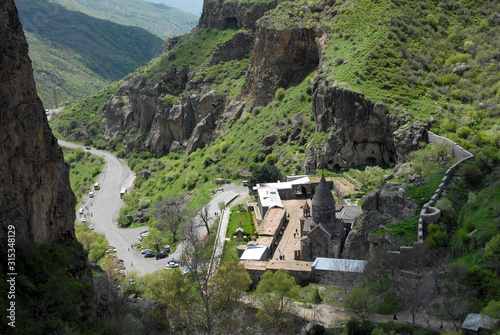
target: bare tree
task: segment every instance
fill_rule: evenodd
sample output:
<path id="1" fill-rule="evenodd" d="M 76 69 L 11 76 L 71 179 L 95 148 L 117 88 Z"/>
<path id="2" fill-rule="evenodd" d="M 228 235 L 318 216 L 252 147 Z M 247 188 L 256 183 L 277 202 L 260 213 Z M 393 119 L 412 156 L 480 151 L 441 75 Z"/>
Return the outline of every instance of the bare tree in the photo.
<path id="1" fill-rule="evenodd" d="M 204 225 L 207 231 L 207 235 L 210 235 L 210 224 L 214 218 L 210 215 L 208 205 L 206 205 L 199 210 L 197 216 L 199 219 L 201 223 L 201 225 Z"/>
<path id="2" fill-rule="evenodd" d="M 191 332 L 198 333 L 212 334 L 223 328 L 228 326 L 233 316 L 241 311 L 244 305 L 238 299 L 249 286 L 251 281 L 249 276 L 242 265 L 237 262 L 224 263 L 218 269 L 214 269 L 212 258 L 213 235 L 209 237 L 200 244 L 196 236 L 195 229 L 188 229 L 184 231 L 186 240 L 182 262 L 188 264 L 188 272 L 182 277 L 183 283 L 177 286 L 175 294 L 175 301 L 171 302 L 172 311 L 183 326 L 187 327 Z"/>
<path id="3" fill-rule="evenodd" d="M 174 244 L 177 240 L 177 233 L 182 224 L 185 223 L 186 219 L 189 215 L 189 212 L 187 207 L 188 201 L 186 197 L 173 197 L 171 198 L 164 198 L 157 202 L 156 207 L 157 208 L 154 214 L 157 219 L 165 222 L 169 230 L 171 231 Z"/>
<path id="4" fill-rule="evenodd" d="M 412 318 L 412 325 L 415 326 L 415 320 L 417 315 L 426 302 L 429 300 L 430 291 L 425 282 L 412 278 L 404 278 L 407 280 L 403 280 L 398 283 L 397 290 L 398 296 L 401 303 L 407 311 L 411 314 Z"/>

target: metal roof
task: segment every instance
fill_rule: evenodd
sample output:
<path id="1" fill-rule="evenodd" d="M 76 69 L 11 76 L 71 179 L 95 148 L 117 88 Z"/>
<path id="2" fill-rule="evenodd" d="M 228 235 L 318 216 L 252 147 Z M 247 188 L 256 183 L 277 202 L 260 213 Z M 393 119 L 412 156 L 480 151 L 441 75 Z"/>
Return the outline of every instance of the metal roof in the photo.
<path id="1" fill-rule="evenodd" d="M 283 208 L 283 205 L 280 197 L 278 192 L 275 188 L 267 186 L 259 186 L 258 189 L 258 193 L 260 201 L 262 207 L 269 207 L 267 208 L 278 207 Z"/>
<path id="2" fill-rule="evenodd" d="M 340 259 L 338 258 L 327 258 L 317 257 L 313 263 L 312 268 L 315 270 L 336 271 L 339 272 L 352 272 L 363 273 L 367 261 L 363 260 Z"/>
<path id="3" fill-rule="evenodd" d="M 492 330 L 495 326 L 496 323 L 500 321 L 499 319 L 495 319 L 484 315 L 471 313 L 472 314 L 468 314 L 465 320 L 462 325 L 462 329 L 470 330 L 478 332 L 479 328 L 480 328 Z"/>
<path id="4" fill-rule="evenodd" d="M 248 245 L 247 247 L 240 258 L 240 260 L 260 260 L 265 252 L 267 248 L 266 246 L 254 245 Z"/>

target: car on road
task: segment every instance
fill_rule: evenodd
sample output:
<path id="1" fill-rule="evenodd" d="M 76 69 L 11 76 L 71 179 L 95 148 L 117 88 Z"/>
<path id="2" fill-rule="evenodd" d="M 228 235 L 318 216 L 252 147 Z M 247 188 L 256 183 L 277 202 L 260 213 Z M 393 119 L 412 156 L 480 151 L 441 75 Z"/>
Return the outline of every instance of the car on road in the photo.
<path id="1" fill-rule="evenodd" d="M 93 231 L 94 229 L 94 225 L 90 224 L 92 225 L 89 225 L 90 230 Z"/>
<path id="2" fill-rule="evenodd" d="M 84 213 L 84 208 L 82 207 L 79 209 L 79 213 L 80 215 Z"/>
<path id="3" fill-rule="evenodd" d="M 94 193 L 93 192 L 89 192 L 88 196 L 91 198 L 95 197 L 94 196 Z"/>
<path id="4" fill-rule="evenodd" d="M 86 218 L 81 218 L 81 222 L 86 222 Z"/>
<path id="5" fill-rule="evenodd" d="M 167 262 L 167 266 L 170 268 L 175 268 L 179 267 L 179 261 L 174 259 L 172 259 Z"/>
<path id="6" fill-rule="evenodd" d="M 85 147 L 86 150 L 91 150 L 91 147 L 87 147 L 89 146 Z"/>
<path id="7" fill-rule="evenodd" d="M 144 257 L 147 258 L 155 257 L 155 254 L 150 252 L 151 253 L 146 253 L 145 252 Z"/>
<path id="8" fill-rule="evenodd" d="M 166 253 L 157 253 L 155 257 L 156 257 L 157 260 L 160 259 L 168 257 L 168 254 Z"/>

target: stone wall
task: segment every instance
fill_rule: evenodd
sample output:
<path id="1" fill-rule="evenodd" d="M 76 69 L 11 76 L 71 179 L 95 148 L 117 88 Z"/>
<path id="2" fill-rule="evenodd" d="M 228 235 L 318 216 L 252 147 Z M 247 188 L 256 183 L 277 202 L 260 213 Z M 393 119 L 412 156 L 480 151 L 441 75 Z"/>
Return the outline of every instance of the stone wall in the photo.
<path id="1" fill-rule="evenodd" d="M 420 215 L 418 224 L 417 243 L 423 243 L 424 239 L 424 235 L 423 232 L 425 227 L 432 223 L 438 223 L 440 216 L 440 210 L 434 206 L 439 199 L 444 189 L 454 174 L 462 163 L 474 157 L 472 154 L 454 142 L 448 139 L 435 134 L 431 132 L 428 132 L 429 143 L 435 144 L 440 143 L 445 143 L 449 149 L 449 153 L 459 161 L 456 163 L 447 170 L 439 186 L 432 197 L 430 201 L 423 206 Z"/>

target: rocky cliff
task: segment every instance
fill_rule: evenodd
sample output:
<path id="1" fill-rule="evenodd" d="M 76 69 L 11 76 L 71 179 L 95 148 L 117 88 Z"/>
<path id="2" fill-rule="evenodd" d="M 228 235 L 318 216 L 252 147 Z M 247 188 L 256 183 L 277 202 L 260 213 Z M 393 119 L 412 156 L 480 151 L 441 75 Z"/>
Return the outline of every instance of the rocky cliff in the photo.
<path id="1" fill-rule="evenodd" d="M 355 229 L 350 231 L 345 242 L 342 257 L 353 259 L 369 259 L 371 249 L 376 246 L 390 245 L 393 242 L 388 238 L 371 234 L 369 233 L 389 224 L 396 224 L 413 216 L 415 209 L 420 206 L 405 195 L 402 183 L 388 183 L 382 189 L 376 190 L 367 195 L 363 201 L 362 207 L 363 215 L 355 221 Z"/>
<path id="2" fill-rule="evenodd" d="M 26 246 L 65 241 L 75 241 L 73 225 L 75 218 L 74 210 L 76 203 L 74 195 L 70 188 L 68 168 L 64 161 L 62 152 L 48 124 L 42 104 L 37 95 L 30 59 L 28 57 L 28 47 L 15 5 L 13 0 L 7 0 L 0 3 L 0 169 L 0 227 L 3 236 L 7 236 L 7 230 L 15 230 L 15 246 Z M 7 238 L 1 238 L 0 247 L 6 247 Z"/>
<path id="3" fill-rule="evenodd" d="M 367 164 L 399 163 L 405 160 L 407 154 L 426 140 L 426 124 L 410 123 L 410 117 L 391 115 L 386 104 L 374 102 L 343 84 L 335 81 L 334 76 L 320 75 L 330 71 L 332 63 L 323 56 L 331 37 L 331 31 L 321 24 L 314 15 L 324 11 L 330 18 L 337 15 L 334 1 L 324 1 L 311 5 L 298 4 L 292 8 L 281 8 L 276 1 L 253 2 L 249 1 L 222 2 L 206 0 L 198 27 L 191 34 L 201 36 L 201 32 L 229 29 L 221 34 L 231 34 L 230 38 L 216 45 L 206 55 L 206 60 L 199 66 L 180 66 L 175 64 L 180 47 L 193 41 L 189 35 L 172 38 L 165 43 L 162 70 L 156 75 L 138 74 L 128 78 L 101 108 L 104 114 L 104 140 L 110 144 L 114 138 L 123 137 L 126 156 L 137 150 L 147 150 L 159 156 L 176 150 L 188 154 L 213 142 L 221 128 L 251 111 L 257 106 L 266 106 L 274 100 L 278 88 L 290 88 L 296 80 L 301 81 L 307 75 L 312 73 L 311 108 L 310 118 L 315 122 L 315 133 L 328 132 L 328 138 L 320 143 L 309 139 L 313 134 L 303 134 L 300 145 L 308 142 L 305 159 L 300 162 L 303 172 L 310 174 L 321 168 L 340 170 Z M 227 64 L 236 62 L 245 58 L 249 65 L 231 78 L 244 79 L 237 92 L 230 95 L 230 89 L 219 89 L 214 81 L 218 71 L 225 73 Z M 199 41 L 194 40 L 189 56 L 199 52 Z M 275 129 L 273 134 L 278 136 L 286 129 Z M 305 17 L 303 12 L 309 12 L 314 16 Z M 272 147 L 268 145 L 266 154 L 272 152 Z"/>
<path id="4" fill-rule="evenodd" d="M 419 143 L 427 140 L 426 125 L 419 123 L 409 123 L 410 120 L 402 116 L 389 115 L 387 105 L 380 103 L 375 103 L 365 98 L 363 94 L 345 88 L 343 84 L 332 82 L 327 78 L 315 80 L 312 101 L 312 108 L 316 125 L 316 132 L 329 132 L 328 138 L 318 146 L 312 141 L 308 145 L 306 158 L 303 165 L 305 173 L 313 173 L 318 168 L 326 168 L 332 170 L 346 169 L 352 166 L 372 165 L 387 163 L 403 163 L 409 152 L 418 148 Z"/>

